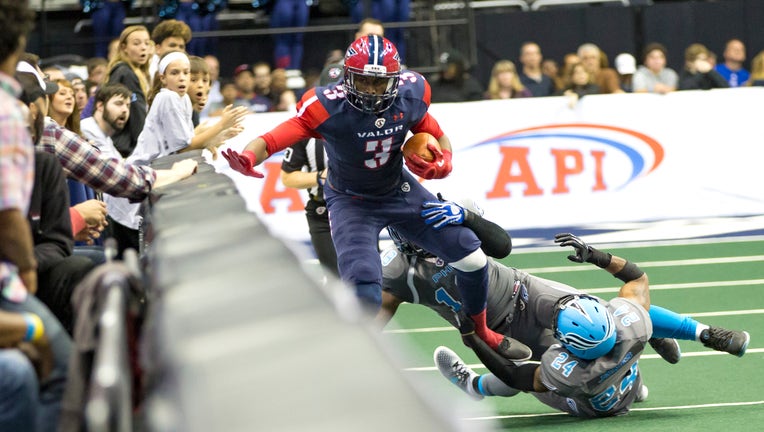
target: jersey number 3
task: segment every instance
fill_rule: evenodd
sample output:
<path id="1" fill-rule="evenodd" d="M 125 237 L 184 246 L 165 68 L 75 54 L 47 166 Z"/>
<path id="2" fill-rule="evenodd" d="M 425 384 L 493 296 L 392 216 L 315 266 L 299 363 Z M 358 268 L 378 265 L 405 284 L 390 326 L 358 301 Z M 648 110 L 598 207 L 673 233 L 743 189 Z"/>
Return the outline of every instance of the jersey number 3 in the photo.
<path id="1" fill-rule="evenodd" d="M 386 163 L 390 159 L 390 155 L 393 139 L 394 138 L 390 137 L 382 140 L 372 140 L 366 142 L 366 152 L 371 154 L 371 159 L 366 159 L 364 162 L 366 167 L 372 169 L 378 168 Z"/>
<path id="2" fill-rule="evenodd" d="M 631 367 L 628 373 L 624 376 L 619 385 L 613 384 L 599 394 L 590 399 L 590 402 L 593 408 L 598 411 L 608 411 L 620 400 L 623 395 L 632 389 L 634 382 L 638 376 L 638 362 L 635 362 Z"/>

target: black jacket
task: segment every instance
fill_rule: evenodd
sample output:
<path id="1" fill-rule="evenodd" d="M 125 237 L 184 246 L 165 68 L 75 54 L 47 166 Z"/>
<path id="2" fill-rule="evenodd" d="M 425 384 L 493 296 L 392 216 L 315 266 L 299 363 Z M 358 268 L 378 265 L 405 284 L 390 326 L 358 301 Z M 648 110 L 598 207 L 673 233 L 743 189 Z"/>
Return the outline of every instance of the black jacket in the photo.
<path id="1" fill-rule="evenodd" d="M 55 156 L 38 150 L 35 155 L 35 179 L 28 216 L 34 242 L 34 252 L 38 265 L 38 272 L 44 272 L 59 261 L 72 254 L 74 242 L 69 211 L 69 192 L 62 168 Z"/>

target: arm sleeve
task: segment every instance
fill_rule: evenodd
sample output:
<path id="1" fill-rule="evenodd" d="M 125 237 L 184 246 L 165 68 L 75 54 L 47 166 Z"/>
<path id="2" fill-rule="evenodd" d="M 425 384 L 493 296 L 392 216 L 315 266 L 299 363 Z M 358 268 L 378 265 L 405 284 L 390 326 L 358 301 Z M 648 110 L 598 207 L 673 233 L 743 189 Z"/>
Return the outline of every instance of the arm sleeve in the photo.
<path id="1" fill-rule="evenodd" d="M 277 126 L 269 132 L 261 136 L 266 142 L 266 150 L 269 156 L 274 154 L 292 145 L 301 140 L 309 138 L 323 138 L 316 130 L 319 125 L 329 118 L 329 114 L 319 98 L 316 94 L 314 89 L 309 89 L 301 98 L 297 105 L 297 114 L 293 117 Z"/>
<path id="2" fill-rule="evenodd" d="M 415 133 L 425 132 L 432 134 L 436 139 L 440 139 L 444 134 L 437 121 L 429 113 L 425 113 L 425 114 L 421 121 L 411 129 L 411 133 L 417 134 Z"/>
<path id="3" fill-rule="evenodd" d="M 492 349 L 473 332 L 471 334 L 462 336 L 488 370 L 508 386 L 523 391 L 534 391 L 534 375 L 536 370 L 539 366 L 534 363 L 527 363 L 519 365 L 500 356 L 496 351 Z"/>
<path id="4" fill-rule="evenodd" d="M 512 244 L 511 238 L 508 232 L 495 223 L 488 220 L 477 214 L 465 209 L 465 219 L 463 225 L 471 229 L 481 241 L 481 248 L 486 255 L 496 258 L 503 258 L 511 254 Z"/>
<path id="5" fill-rule="evenodd" d="M 261 136 L 266 142 L 266 150 L 269 156 L 278 152 L 288 147 L 299 140 L 314 137 L 320 137 L 320 135 L 315 134 L 304 122 L 300 121 L 298 117 L 294 117 L 277 126 L 273 130 Z"/>

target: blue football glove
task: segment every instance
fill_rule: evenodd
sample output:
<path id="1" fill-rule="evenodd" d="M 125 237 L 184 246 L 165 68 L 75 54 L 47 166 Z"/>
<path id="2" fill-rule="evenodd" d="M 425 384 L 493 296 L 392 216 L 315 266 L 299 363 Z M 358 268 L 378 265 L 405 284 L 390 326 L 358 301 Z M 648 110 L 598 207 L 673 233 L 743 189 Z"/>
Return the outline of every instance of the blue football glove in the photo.
<path id="1" fill-rule="evenodd" d="M 465 215 L 465 211 L 461 206 L 449 201 L 427 201 L 422 206 L 426 209 L 421 211 L 420 215 L 424 218 L 427 225 L 433 225 L 434 229 L 439 230 L 445 226 L 450 224 L 455 225 L 461 225 L 464 221 Z"/>

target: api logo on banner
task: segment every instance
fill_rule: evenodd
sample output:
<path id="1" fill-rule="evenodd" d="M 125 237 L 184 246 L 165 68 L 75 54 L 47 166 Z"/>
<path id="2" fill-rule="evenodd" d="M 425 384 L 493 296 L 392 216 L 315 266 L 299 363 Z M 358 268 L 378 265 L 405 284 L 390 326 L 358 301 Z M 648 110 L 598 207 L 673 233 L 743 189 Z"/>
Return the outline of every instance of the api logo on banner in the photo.
<path id="1" fill-rule="evenodd" d="M 618 127 L 594 124 L 554 124 L 509 132 L 483 141 L 464 149 L 462 155 L 467 158 L 476 157 L 483 161 L 496 161 L 495 181 L 486 198 L 505 198 L 511 196 L 533 196 L 618 190 L 639 178 L 649 174 L 659 167 L 664 157 L 663 147 L 654 139 L 640 132 Z"/>

